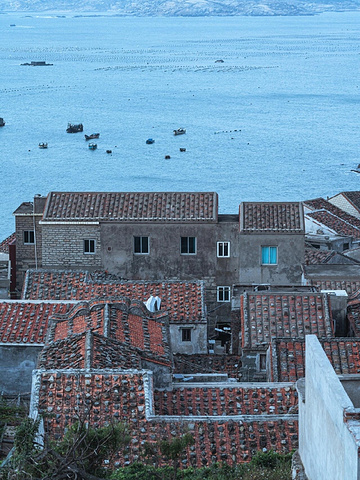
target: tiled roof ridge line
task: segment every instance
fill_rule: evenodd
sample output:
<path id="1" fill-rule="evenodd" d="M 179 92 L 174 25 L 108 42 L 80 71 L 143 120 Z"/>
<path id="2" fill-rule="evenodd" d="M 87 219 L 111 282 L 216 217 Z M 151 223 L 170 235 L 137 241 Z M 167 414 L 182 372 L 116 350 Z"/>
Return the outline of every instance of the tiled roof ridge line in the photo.
<path id="1" fill-rule="evenodd" d="M 296 414 L 269 414 L 253 415 L 246 414 L 242 415 L 200 415 L 188 416 L 176 415 L 172 416 L 168 415 L 154 415 L 145 418 L 149 421 L 156 422 L 173 422 L 186 423 L 201 422 L 205 423 L 227 421 L 225 422 L 233 421 L 240 424 L 273 421 L 298 421 L 300 415 Z"/>
<path id="2" fill-rule="evenodd" d="M 31 273 L 37 270 L 33 269 L 28 269 L 25 274 L 24 283 L 23 281 L 23 286 L 21 294 L 21 298 L 23 299 L 26 297 L 28 288 L 29 286 L 29 272 Z"/>
<path id="3" fill-rule="evenodd" d="M 274 382 L 278 382 L 279 380 L 278 375 L 278 371 L 280 371 L 280 359 L 277 357 L 276 352 L 277 354 L 276 342 L 273 342 L 273 339 L 271 339 L 271 343 L 270 347 L 272 351 L 272 353 L 270 356 L 270 367 L 271 381 Z M 274 368 L 274 363 L 276 363 L 276 368 Z"/>
<path id="4" fill-rule="evenodd" d="M 324 303 L 325 323 L 327 331 L 327 336 L 330 337 L 334 336 L 334 329 L 330 307 L 330 295 L 326 294 L 325 293 Z"/>
<path id="5" fill-rule="evenodd" d="M 86 331 L 85 341 L 84 364 L 86 370 L 90 370 L 93 363 L 93 344 L 94 342 L 92 330 L 87 330 L 89 331 Z"/>
<path id="6" fill-rule="evenodd" d="M 251 343 L 251 339 L 249 321 L 249 296 L 247 292 L 246 291 L 243 295 L 242 308 L 243 306 L 242 310 L 243 318 L 241 318 L 242 323 L 243 333 L 241 341 L 242 346 L 246 345 L 245 344 L 245 336 L 248 336 L 249 343 Z"/>
<path id="7" fill-rule="evenodd" d="M 324 206 L 323 208 L 317 209 L 312 210 L 309 214 L 314 213 L 321 212 L 325 212 L 331 215 L 336 218 L 350 227 L 355 229 L 359 231 L 360 233 L 360 228 L 357 226 L 338 216 L 329 210 L 327 210 Z M 345 210 L 344 213 L 346 213 Z M 356 219 L 356 217 L 353 218 Z M 346 214 L 349 215 L 351 214 Z"/>
<path id="8" fill-rule="evenodd" d="M 109 308 L 109 304 L 107 303 L 104 308 L 103 314 L 104 318 L 104 329 L 103 327 L 105 337 L 108 338 L 110 333 L 110 319 Z"/>

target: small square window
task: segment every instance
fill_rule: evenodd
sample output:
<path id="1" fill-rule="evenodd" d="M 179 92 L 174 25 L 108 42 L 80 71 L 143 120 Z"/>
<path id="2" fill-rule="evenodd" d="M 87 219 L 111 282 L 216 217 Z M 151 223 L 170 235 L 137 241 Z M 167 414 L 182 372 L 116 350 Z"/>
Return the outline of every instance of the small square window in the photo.
<path id="1" fill-rule="evenodd" d="M 95 254 L 96 247 L 96 243 L 95 239 L 84 239 L 84 254 Z"/>
<path id="2" fill-rule="evenodd" d="M 196 237 L 181 237 L 181 254 L 189 255 L 194 254 L 196 254 Z"/>
<path id="3" fill-rule="evenodd" d="M 217 242 L 217 257 L 230 257 L 230 242 Z"/>
<path id="4" fill-rule="evenodd" d="M 137 254 L 148 254 L 149 252 L 149 237 L 145 236 L 135 236 L 134 239 L 134 253 Z"/>
<path id="5" fill-rule="evenodd" d="M 278 247 L 274 246 L 262 246 L 261 249 L 261 263 L 264 265 L 276 265 L 278 260 Z"/>
<path id="6" fill-rule="evenodd" d="M 23 235 L 24 240 L 24 244 L 34 244 L 35 242 L 35 235 L 34 231 L 24 231 L 24 237 Z"/>
<path id="7" fill-rule="evenodd" d="M 182 338 L 182 342 L 191 342 L 191 329 L 189 328 L 182 328 L 181 331 Z"/>
<path id="8" fill-rule="evenodd" d="M 231 298 L 230 293 L 231 295 L 231 290 L 230 286 L 221 286 L 217 287 L 217 301 L 220 302 L 230 302 Z"/>

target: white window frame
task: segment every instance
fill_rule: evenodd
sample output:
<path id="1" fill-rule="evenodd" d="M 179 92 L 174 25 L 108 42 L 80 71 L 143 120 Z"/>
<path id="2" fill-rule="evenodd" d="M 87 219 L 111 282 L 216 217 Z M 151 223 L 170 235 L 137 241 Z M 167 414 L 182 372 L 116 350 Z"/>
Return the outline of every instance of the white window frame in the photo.
<path id="1" fill-rule="evenodd" d="M 230 257 L 230 242 L 228 241 L 220 241 L 222 242 L 217 242 L 217 257 L 220 258 L 226 258 Z M 224 254 L 225 248 L 226 246 L 227 250 L 227 254 Z"/>
<path id="2" fill-rule="evenodd" d="M 150 237 L 145 235 L 139 236 L 141 235 L 134 235 L 133 239 L 134 245 L 133 244 L 134 251 L 134 255 L 149 255 L 150 251 Z M 147 251 L 143 251 L 143 239 L 147 238 Z M 136 239 L 140 239 L 139 250 L 141 251 L 136 251 L 136 247 L 135 242 L 136 244 Z"/>
<path id="3" fill-rule="evenodd" d="M 231 287 L 229 286 L 218 286 L 217 289 L 217 302 L 224 303 L 229 303 L 231 300 Z"/>
<path id="4" fill-rule="evenodd" d="M 23 233 L 23 241 L 24 245 L 34 245 L 35 243 L 35 231 L 33 230 L 24 230 Z M 31 240 L 31 233 L 33 237 L 33 241 L 29 241 Z M 27 237 L 27 240 L 24 238 Z"/>
<path id="5" fill-rule="evenodd" d="M 182 236 L 180 239 L 180 254 L 183 255 L 196 255 L 197 253 L 197 237 L 193 236 Z M 194 239 L 194 252 L 189 252 L 190 248 L 189 241 L 190 237 L 192 239 Z M 186 250 L 188 251 L 184 252 L 182 251 L 182 247 L 183 239 L 187 239 L 187 246 Z"/>
<path id="6" fill-rule="evenodd" d="M 83 240 L 83 253 L 86 255 L 94 255 L 96 252 L 96 240 L 92 238 L 87 238 Z"/>
<path id="7" fill-rule="evenodd" d="M 267 265 L 274 266 L 278 265 L 278 246 L 274 245 L 265 245 L 261 246 L 261 265 Z M 272 262 L 270 261 L 271 259 L 270 250 L 271 248 L 275 248 L 276 250 L 276 262 Z M 268 261 L 263 262 L 263 253 L 264 249 L 268 249 Z"/>

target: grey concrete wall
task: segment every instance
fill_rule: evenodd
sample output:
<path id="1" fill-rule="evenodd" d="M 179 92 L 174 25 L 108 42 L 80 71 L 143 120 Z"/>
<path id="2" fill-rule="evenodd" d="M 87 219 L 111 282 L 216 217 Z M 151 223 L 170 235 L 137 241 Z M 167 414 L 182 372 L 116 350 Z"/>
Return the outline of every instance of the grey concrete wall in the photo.
<path id="1" fill-rule="evenodd" d="M 232 222 L 219 224 L 211 223 L 193 223 L 169 224 L 151 222 L 153 223 L 141 223 L 111 224 L 105 223 L 101 225 L 101 238 L 103 265 L 106 270 L 126 278 L 139 280 L 144 279 L 173 279 L 192 280 L 206 277 L 210 283 L 216 279 L 218 285 L 235 283 L 238 268 L 237 223 Z M 196 255 L 181 255 L 180 250 L 181 237 L 197 237 Z M 134 236 L 149 236 L 150 249 L 149 254 L 134 254 Z M 231 258 L 217 258 L 217 241 L 231 241 Z"/>
<path id="2" fill-rule="evenodd" d="M 304 243 L 304 235 L 300 234 L 287 235 L 285 234 L 244 234 L 239 237 L 240 257 L 240 274 L 239 283 L 260 284 L 264 283 L 277 284 L 301 284 L 301 265 L 304 261 L 305 250 Z M 261 265 L 261 246 L 278 246 L 278 265 Z"/>
<path id="3" fill-rule="evenodd" d="M 6 346 L 2 345 L 0 348 L 0 391 L 6 394 L 31 393 L 32 372 L 36 367 L 37 358 L 43 346 Z"/>
<path id="4" fill-rule="evenodd" d="M 42 266 L 48 268 L 89 268 L 102 268 L 101 251 L 100 228 L 97 224 L 92 225 L 80 224 L 55 224 L 51 225 L 47 224 L 42 224 Z M 96 254 L 84 254 L 84 239 L 96 239 Z"/>
<path id="5" fill-rule="evenodd" d="M 207 336 L 207 324 L 170 324 L 170 330 L 171 346 L 173 354 L 179 353 L 184 354 L 204 354 L 208 353 Z M 191 342 L 182 342 L 182 328 L 191 328 Z"/>
<path id="6" fill-rule="evenodd" d="M 358 449 L 359 445 L 351 434 L 344 420 L 344 409 L 353 408 L 353 404 L 340 382 L 315 335 L 306 335 L 306 360 L 305 399 L 301 391 L 299 397 L 299 450 L 308 480 L 359 480 L 358 467 Z"/>

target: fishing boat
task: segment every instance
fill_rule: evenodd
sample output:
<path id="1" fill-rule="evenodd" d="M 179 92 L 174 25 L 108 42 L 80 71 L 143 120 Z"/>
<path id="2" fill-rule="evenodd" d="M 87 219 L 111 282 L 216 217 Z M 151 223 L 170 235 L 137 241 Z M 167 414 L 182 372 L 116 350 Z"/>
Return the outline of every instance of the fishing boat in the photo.
<path id="1" fill-rule="evenodd" d="M 92 150 L 96 150 L 97 148 L 97 144 L 93 143 L 90 143 L 88 146 L 89 149 Z"/>
<path id="2" fill-rule="evenodd" d="M 1 127 L 5 126 L 5 122 L 3 118 L 1 116 L 0 119 L 0 127 Z"/>
<path id="3" fill-rule="evenodd" d="M 186 148 L 182 147 L 180 147 L 180 152 L 185 152 L 186 150 Z"/>
<path id="4" fill-rule="evenodd" d="M 86 135 L 85 133 L 85 140 L 98 139 L 100 135 L 100 133 L 93 133 L 89 135 Z"/>
<path id="5" fill-rule="evenodd" d="M 146 144 L 152 144 L 156 141 L 154 139 L 150 138 L 146 140 Z"/>
<path id="6" fill-rule="evenodd" d="M 40 142 L 42 143 L 39 143 L 39 148 L 42 149 L 47 149 L 48 147 L 48 143 L 44 142 Z"/>
<path id="7" fill-rule="evenodd" d="M 83 124 L 74 124 L 68 123 L 68 125 L 66 131 L 68 133 L 73 133 L 82 132 L 83 130 Z"/>
<path id="8" fill-rule="evenodd" d="M 179 128 L 173 131 L 174 133 L 174 135 L 181 135 L 186 133 L 186 129 L 182 128 Z"/>

